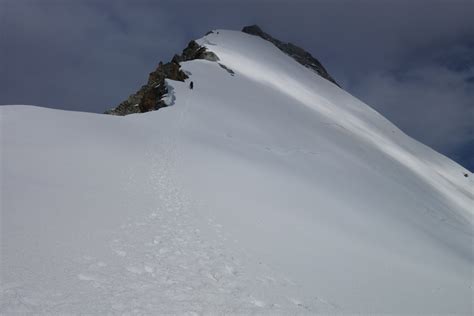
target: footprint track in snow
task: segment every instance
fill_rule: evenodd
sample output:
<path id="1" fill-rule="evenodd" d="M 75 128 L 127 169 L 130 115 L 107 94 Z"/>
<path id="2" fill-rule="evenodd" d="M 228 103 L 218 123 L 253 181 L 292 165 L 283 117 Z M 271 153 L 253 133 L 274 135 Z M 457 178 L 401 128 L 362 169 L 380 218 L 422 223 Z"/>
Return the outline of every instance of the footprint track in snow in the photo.
<path id="1" fill-rule="evenodd" d="M 137 218 L 132 218 L 113 234 L 110 245 L 114 255 L 119 259 L 104 266 L 96 265 L 100 272 L 100 280 L 95 274 L 83 272 L 79 274 L 81 280 L 95 288 L 95 299 L 103 304 L 108 304 L 110 309 L 126 313 L 133 313 L 134 308 L 140 308 L 141 313 L 150 313 L 159 312 L 172 314 L 187 309 L 202 312 L 220 310 L 233 312 L 255 313 L 269 307 L 277 312 L 293 311 L 296 304 L 285 296 L 260 297 L 261 293 L 271 292 L 274 287 L 286 288 L 294 286 L 290 282 L 272 272 L 266 265 L 256 265 L 258 270 L 249 273 L 245 263 L 257 260 L 242 250 L 238 253 L 230 252 L 226 246 L 227 239 L 237 248 L 233 238 L 225 233 L 225 227 L 214 219 L 202 220 L 195 216 L 197 204 L 192 201 L 173 180 L 174 170 L 180 158 L 174 143 L 170 140 L 149 149 L 149 181 L 145 186 L 151 203 L 147 214 Z M 136 179 L 129 182 L 127 190 L 136 190 Z M 134 168 L 130 167 L 130 179 L 134 179 Z"/>

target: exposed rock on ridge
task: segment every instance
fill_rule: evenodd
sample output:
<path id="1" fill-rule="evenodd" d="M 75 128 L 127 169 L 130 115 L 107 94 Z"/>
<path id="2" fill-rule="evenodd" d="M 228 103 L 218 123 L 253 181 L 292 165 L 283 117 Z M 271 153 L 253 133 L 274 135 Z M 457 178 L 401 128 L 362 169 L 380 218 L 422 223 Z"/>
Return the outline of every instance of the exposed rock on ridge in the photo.
<path id="1" fill-rule="evenodd" d="M 128 99 L 119 104 L 117 107 L 107 110 L 105 114 L 117 115 L 121 116 L 136 113 L 142 113 L 159 109 L 168 105 L 162 99 L 168 92 L 164 79 L 183 81 L 188 77 L 180 68 L 179 62 L 197 59 L 204 59 L 212 61 L 218 61 L 219 59 L 214 53 L 206 50 L 206 48 L 201 46 L 192 40 L 183 51 L 181 55 L 176 54 L 169 63 L 164 63 L 160 62 L 156 70 L 150 73 L 148 79 L 147 84 L 142 86 L 137 92 L 129 96 Z"/>
<path id="2" fill-rule="evenodd" d="M 212 61 L 219 61 L 219 58 L 213 53 L 193 40 L 189 42 L 187 47 L 182 51 L 181 55 L 175 54 L 171 61 L 166 63 L 160 62 L 157 68 L 149 74 L 147 84 L 143 85 L 136 93 L 132 94 L 124 101 L 117 106 L 104 112 L 106 114 L 122 116 L 135 113 L 142 113 L 159 109 L 169 105 L 162 99 L 169 92 L 164 79 L 183 81 L 189 77 L 180 69 L 180 63 L 186 61 L 197 59 L 204 59 Z M 258 36 L 272 43 L 278 48 L 304 66 L 313 70 L 322 77 L 330 81 L 339 86 L 318 60 L 305 50 L 291 43 L 285 43 L 274 38 L 256 25 L 243 27 L 242 32 L 252 35 Z M 235 75 L 234 71 L 219 63 L 220 66 L 233 76 Z M 214 31 L 209 31 L 206 35 L 211 33 Z"/>
<path id="3" fill-rule="evenodd" d="M 329 74 L 320 62 L 309 53 L 303 49 L 291 43 L 285 43 L 279 40 L 274 38 L 270 35 L 264 32 L 259 26 L 255 25 L 245 26 L 242 30 L 242 32 L 252 35 L 258 36 L 274 44 L 278 48 L 285 53 L 290 56 L 302 65 L 308 68 L 312 69 L 316 72 L 322 77 L 330 81 L 338 86 L 339 85 Z"/>

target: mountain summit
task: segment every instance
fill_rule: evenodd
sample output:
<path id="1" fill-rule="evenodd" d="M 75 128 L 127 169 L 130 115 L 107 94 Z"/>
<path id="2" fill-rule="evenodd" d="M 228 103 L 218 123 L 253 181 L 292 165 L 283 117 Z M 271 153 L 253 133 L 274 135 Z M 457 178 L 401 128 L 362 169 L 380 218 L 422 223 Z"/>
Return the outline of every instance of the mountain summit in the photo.
<path id="1" fill-rule="evenodd" d="M 137 92 L 131 95 L 124 101 L 120 103 L 117 107 L 107 110 L 104 114 L 121 115 L 125 115 L 137 113 L 142 113 L 159 109 L 168 105 L 163 101 L 163 97 L 169 92 L 164 79 L 184 81 L 188 76 L 180 70 L 180 63 L 197 59 L 203 59 L 218 62 L 219 58 L 213 53 L 208 51 L 205 47 L 198 44 L 193 39 L 183 51 L 181 55 L 175 55 L 170 62 L 166 63 L 160 62 L 157 68 L 149 74 L 147 84 L 143 85 Z M 338 85 L 335 80 L 331 77 L 321 63 L 309 53 L 303 49 L 291 43 L 285 43 L 264 32 L 259 26 L 255 25 L 243 27 L 242 32 L 260 37 L 265 40 L 269 41 L 286 54 L 290 56 L 299 63 L 304 66 L 313 70 L 322 77 Z M 206 35 L 213 33 L 213 31 L 209 31 Z M 224 66 L 219 62 L 220 67 Z"/>
<path id="2" fill-rule="evenodd" d="M 0 314 L 209 314 L 472 314 L 473 212 L 473 174 L 446 157 L 411 138 L 377 112 L 336 85 L 317 62 L 289 44 L 275 43 L 255 26 L 245 31 L 215 30 L 189 44 L 184 51 L 149 75 L 149 82 L 112 114 L 146 113 L 121 117 L 16 105 L 0 107 L 2 139 L 1 293 Z"/>

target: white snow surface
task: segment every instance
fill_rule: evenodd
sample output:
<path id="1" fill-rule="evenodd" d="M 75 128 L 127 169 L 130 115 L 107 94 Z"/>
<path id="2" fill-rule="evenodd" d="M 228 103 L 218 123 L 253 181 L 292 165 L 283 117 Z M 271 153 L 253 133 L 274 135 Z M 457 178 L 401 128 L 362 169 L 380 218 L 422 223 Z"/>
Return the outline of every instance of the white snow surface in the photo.
<path id="1" fill-rule="evenodd" d="M 418 313 L 473 314 L 473 175 L 453 161 L 410 138 L 373 109 L 301 65 L 265 40 L 239 32 L 220 30 L 197 40 L 219 56 L 219 62 L 235 72 L 234 77 L 216 63 L 200 59 L 181 64 L 191 76 L 186 82 L 168 81 L 170 106 L 155 112 L 119 117 L 16 105 L 0 107 L 1 141 L 1 313 L 74 314 L 273 314 Z"/>

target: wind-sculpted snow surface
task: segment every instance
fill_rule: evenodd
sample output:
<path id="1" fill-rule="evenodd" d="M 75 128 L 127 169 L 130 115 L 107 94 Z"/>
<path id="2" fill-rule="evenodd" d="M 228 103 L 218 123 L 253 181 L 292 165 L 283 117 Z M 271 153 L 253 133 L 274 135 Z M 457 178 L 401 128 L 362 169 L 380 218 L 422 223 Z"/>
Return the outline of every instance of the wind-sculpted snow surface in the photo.
<path id="1" fill-rule="evenodd" d="M 122 117 L 69 112 L 26 106 L 1 106 L 2 192 L 1 313 L 170 314 L 239 314 L 418 313 L 472 314 L 473 261 L 472 230 L 473 175 L 449 159 L 410 138 L 376 112 L 257 36 L 236 32 L 218 30 L 197 41 L 219 57 L 219 63 L 200 59 L 180 64 L 189 77 L 185 82 L 168 81 L 173 105 L 156 112 Z"/>

